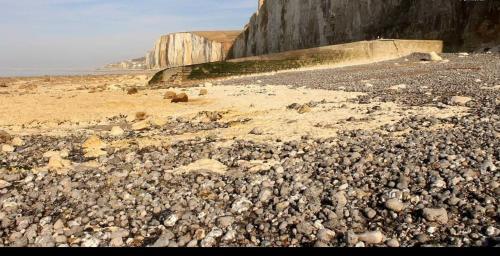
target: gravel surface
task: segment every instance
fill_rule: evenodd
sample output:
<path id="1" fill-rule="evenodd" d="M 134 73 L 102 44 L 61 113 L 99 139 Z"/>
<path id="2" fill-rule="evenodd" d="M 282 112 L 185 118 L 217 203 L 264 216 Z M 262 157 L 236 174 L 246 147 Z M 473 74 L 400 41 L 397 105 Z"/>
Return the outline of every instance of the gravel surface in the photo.
<path id="1" fill-rule="evenodd" d="M 84 132 L 76 132 L 70 136 L 56 137 L 41 135 L 23 136 L 13 152 L 0 149 L 0 246 L 155 246 L 159 247 L 264 246 L 355 246 L 359 247 L 372 246 L 498 246 L 500 242 L 500 171 L 500 121 L 498 104 L 500 100 L 500 55 L 484 54 L 460 57 L 456 54 L 444 54 L 450 61 L 421 64 L 410 58 L 362 66 L 281 74 L 232 80 L 224 83 L 237 84 L 260 83 L 363 92 L 367 94 L 356 99 L 358 103 L 377 101 L 393 101 L 410 106 L 436 106 L 443 108 L 456 104 L 464 104 L 470 108 L 470 113 L 464 117 L 436 118 L 411 117 L 373 131 L 359 130 L 340 132 L 336 137 L 319 139 L 307 137 L 291 142 L 271 141 L 264 143 L 240 140 L 222 141 L 216 137 L 195 138 L 165 146 L 106 148 L 101 145 L 111 142 L 111 137 L 101 136 L 102 143 L 95 147 L 105 152 L 97 158 L 88 158 L 82 145 L 90 136 Z M 210 120 L 202 123 L 186 120 L 170 120 L 162 127 L 136 131 L 125 125 L 123 138 L 133 139 L 152 133 L 163 136 L 226 127 L 218 122 L 217 113 L 206 113 Z M 215 173 L 209 167 L 192 167 L 203 159 L 210 159 L 228 170 Z M 8 134 L 0 132 L 2 143 L 15 144 Z M 191 165 L 191 172 L 178 172 L 179 168 Z M 65 167 L 64 159 L 71 162 L 71 167 Z"/>
<path id="2" fill-rule="evenodd" d="M 499 94 L 498 85 L 500 85 L 500 54 L 476 54 L 462 57 L 457 54 L 442 54 L 447 61 L 443 62 L 420 62 L 413 56 L 396 60 L 366 65 L 362 65 L 343 68 L 281 73 L 271 76 L 255 76 L 225 81 L 221 84 L 236 85 L 252 84 L 287 85 L 320 89 L 341 90 L 351 92 L 364 92 L 368 95 L 359 97 L 358 102 L 365 103 L 372 101 L 392 101 L 412 106 L 446 104 L 455 95 L 473 97 L 476 101 L 471 103 L 477 107 L 487 107 L 495 109 L 495 99 Z M 479 89 L 496 86 L 496 90 Z"/>

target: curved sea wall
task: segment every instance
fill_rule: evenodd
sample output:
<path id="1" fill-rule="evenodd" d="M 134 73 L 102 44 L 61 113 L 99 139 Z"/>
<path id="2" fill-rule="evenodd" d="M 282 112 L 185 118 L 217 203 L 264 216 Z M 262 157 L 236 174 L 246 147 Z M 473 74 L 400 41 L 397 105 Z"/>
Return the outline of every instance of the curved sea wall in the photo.
<path id="1" fill-rule="evenodd" d="M 425 0 L 264 0 L 259 0 L 259 11 L 252 16 L 244 32 L 238 37 L 229 56 L 235 58 L 259 55 L 342 43 L 381 38 L 408 39 L 427 39 L 444 40 L 447 50 L 473 50 L 477 48 L 500 44 L 500 1 L 494 0 L 475 1 Z"/>

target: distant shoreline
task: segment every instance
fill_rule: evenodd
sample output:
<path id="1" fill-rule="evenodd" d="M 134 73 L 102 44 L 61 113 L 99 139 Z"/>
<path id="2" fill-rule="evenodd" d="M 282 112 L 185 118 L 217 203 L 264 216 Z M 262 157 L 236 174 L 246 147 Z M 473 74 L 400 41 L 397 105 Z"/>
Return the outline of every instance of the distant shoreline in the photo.
<path id="1" fill-rule="evenodd" d="M 155 70 L 133 69 L 46 69 L 42 70 L 38 69 L 0 69 L 0 77 L 5 78 L 13 78 L 20 77 L 18 78 L 35 77 L 60 76 L 77 76 L 100 75 L 112 75 L 135 74 L 147 74 L 152 73 L 157 71 Z"/>

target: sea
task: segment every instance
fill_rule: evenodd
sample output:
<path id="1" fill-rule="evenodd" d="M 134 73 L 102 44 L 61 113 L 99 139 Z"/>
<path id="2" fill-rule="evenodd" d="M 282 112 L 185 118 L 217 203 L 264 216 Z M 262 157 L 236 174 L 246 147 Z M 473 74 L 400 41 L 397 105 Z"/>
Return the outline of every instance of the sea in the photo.
<path id="1" fill-rule="evenodd" d="M 27 77 L 50 76 L 69 76 L 92 75 L 119 74 L 141 73 L 145 70 L 113 70 L 103 69 L 89 68 L 83 69 L 63 68 L 65 69 L 49 68 L 40 69 L 34 68 L 0 68 L 0 77 Z"/>

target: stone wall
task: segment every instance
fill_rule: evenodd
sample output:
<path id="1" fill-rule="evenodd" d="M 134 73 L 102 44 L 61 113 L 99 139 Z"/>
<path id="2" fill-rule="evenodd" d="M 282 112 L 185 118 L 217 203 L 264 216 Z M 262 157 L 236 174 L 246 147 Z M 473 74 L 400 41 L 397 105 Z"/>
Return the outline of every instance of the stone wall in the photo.
<path id="1" fill-rule="evenodd" d="M 152 51 L 147 54 L 146 61 L 149 69 L 159 69 L 211 62 L 220 61 L 225 59 L 233 43 L 235 38 L 239 35 L 241 31 L 229 31 L 225 32 L 190 32 L 174 33 L 162 36 L 157 41 Z"/>
<path id="2" fill-rule="evenodd" d="M 232 58 L 251 56 L 357 41 L 381 38 L 412 39 L 431 39 L 444 40 L 446 50 L 473 50 L 480 47 L 500 44 L 500 1 L 496 0 L 472 1 L 450 0 L 264 0 L 259 0 L 259 12 L 252 16 L 245 30 L 237 39 L 230 54 Z"/>
<path id="3" fill-rule="evenodd" d="M 439 40 L 398 40 L 380 39 L 382 40 L 365 41 L 361 41 L 343 44 L 339 44 L 305 49 L 288 51 L 277 53 L 239 58 L 235 59 L 231 59 L 226 62 L 234 62 L 232 63 L 251 61 L 267 61 L 290 60 L 296 60 L 300 61 L 310 59 L 316 59 L 320 60 L 321 64 L 332 64 L 353 65 L 362 64 L 395 59 L 407 56 L 414 53 L 425 52 L 430 52 L 443 53 L 443 42 Z"/>

